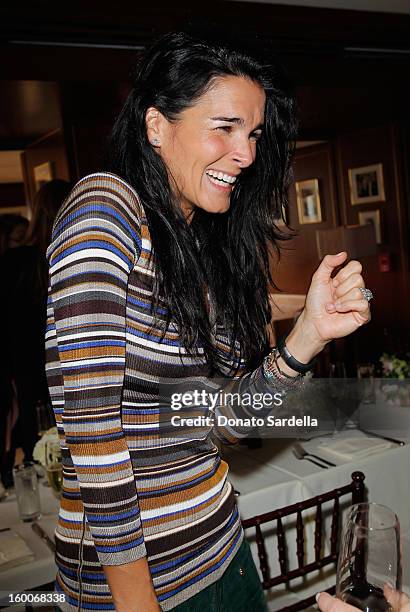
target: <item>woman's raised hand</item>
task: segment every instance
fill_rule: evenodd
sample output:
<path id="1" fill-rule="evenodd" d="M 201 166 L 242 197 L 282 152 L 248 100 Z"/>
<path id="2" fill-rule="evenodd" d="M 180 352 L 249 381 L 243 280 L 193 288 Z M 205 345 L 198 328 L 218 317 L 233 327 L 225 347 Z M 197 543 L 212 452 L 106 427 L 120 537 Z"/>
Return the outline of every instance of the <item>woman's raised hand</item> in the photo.
<path id="1" fill-rule="evenodd" d="M 369 321 L 371 317 L 369 303 L 364 297 L 360 289 L 366 287 L 361 273 L 362 269 L 360 262 L 353 260 L 349 262 L 332 278 L 333 271 L 346 261 L 347 253 L 343 252 L 336 255 L 326 255 L 314 274 L 308 291 L 304 310 L 302 314 L 304 323 L 310 326 L 317 334 L 318 341 L 325 343 L 333 339 L 340 338 L 350 334 L 358 328 Z"/>

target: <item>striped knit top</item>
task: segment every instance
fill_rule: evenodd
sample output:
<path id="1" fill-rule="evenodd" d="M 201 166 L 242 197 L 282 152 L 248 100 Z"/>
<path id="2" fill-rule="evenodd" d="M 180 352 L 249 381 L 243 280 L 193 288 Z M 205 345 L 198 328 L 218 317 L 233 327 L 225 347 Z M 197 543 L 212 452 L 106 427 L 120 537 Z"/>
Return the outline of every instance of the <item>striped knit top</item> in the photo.
<path id="1" fill-rule="evenodd" d="M 97 173 L 80 180 L 64 203 L 57 217 L 49 250 L 50 278 L 46 340 L 48 381 L 63 453 L 63 489 L 56 536 L 57 589 L 66 593 L 65 610 L 113 610 L 114 606 L 102 566 L 125 564 L 147 556 L 157 598 L 164 610 L 169 610 L 219 578 L 239 548 L 243 535 L 232 486 L 227 479 L 227 464 L 220 459 L 209 428 L 200 436 L 192 434 L 173 440 L 158 434 L 157 428 L 162 408 L 158 391 L 158 380 L 206 376 L 208 372 L 203 353 L 188 355 L 181 345 L 177 329 L 172 321 L 165 334 L 153 324 L 151 309 L 154 270 L 149 229 L 143 210 L 135 192 L 126 182 L 111 174 Z M 215 338 L 220 350 L 228 352 L 227 338 L 222 333 Z M 233 430 L 221 427 L 217 435 L 232 442 Z M 159 323 L 166 313 L 165 306 L 157 314 Z"/>

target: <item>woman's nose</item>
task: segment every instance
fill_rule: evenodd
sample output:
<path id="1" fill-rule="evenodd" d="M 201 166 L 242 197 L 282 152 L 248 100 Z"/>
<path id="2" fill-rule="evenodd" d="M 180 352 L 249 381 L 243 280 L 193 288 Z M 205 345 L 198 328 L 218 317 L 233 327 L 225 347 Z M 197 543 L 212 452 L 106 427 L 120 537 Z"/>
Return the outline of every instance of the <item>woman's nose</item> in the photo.
<path id="1" fill-rule="evenodd" d="M 233 158 L 236 163 L 242 168 L 246 168 L 252 164 L 255 158 L 255 148 L 253 143 L 248 139 L 238 142 L 233 154 Z"/>

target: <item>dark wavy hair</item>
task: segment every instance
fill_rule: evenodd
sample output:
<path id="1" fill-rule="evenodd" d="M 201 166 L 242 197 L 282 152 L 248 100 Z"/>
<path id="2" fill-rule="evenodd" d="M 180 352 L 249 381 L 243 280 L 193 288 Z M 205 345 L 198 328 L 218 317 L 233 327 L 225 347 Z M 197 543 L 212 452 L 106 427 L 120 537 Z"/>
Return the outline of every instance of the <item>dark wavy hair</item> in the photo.
<path id="1" fill-rule="evenodd" d="M 289 81 L 282 68 L 259 49 L 249 52 L 228 43 L 178 32 L 165 35 L 146 52 L 136 71 L 133 88 L 116 122 L 109 142 L 110 170 L 125 179 L 137 192 L 146 213 L 151 235 L 157 272 L 153 303 L 158 306 L 160 295 L 178 326 L 184 346 L 191 355 L 198 346 L 203 346 L 208 363 L 218 369 L 223 358 L 215 345 L 213 331 L 208 315 L 206 297 L 208 290 L 216 315 L 216 322 L 228 332 L 230 347 L 229 359 L 238 364 L 238 348 L 248 367 L 252 367 L 268 349 L 267 327 L 271 318 L 268 297 L 269 286 L 274 286 L 270 272 L 269 259 L 272 249 L 278 251 L 277 240 L 287 238 L 275 225 L 287 203 L 287 193 L 291 172 L 291 163 L 296 135 L 295 101 Z M 258 142 L 256 158 L 253 164 L 241 173 L 231 194 L 229 210 L 222 214 L 213 214 L 197 208 L 190 224 L 186 221 L 169 181 L 165 164 L 148 141 L 145 118 L 148 107 L 154 107 L 170 121 L 177 121 L 181 111 L 193 105 L 209 88 L 216 79 L 227 75 L 245 77 L 261 85 L 266 95 L 265 119 L 263 133 Z"/>

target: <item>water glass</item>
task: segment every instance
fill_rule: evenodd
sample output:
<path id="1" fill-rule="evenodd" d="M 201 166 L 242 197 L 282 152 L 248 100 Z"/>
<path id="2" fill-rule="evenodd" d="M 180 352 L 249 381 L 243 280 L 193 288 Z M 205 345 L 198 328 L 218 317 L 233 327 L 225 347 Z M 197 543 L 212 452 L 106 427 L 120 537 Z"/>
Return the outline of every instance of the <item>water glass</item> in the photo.
<path id="1" fill-rule="evenodd" d="M 341 431 L 352 426 L 352 417 L 353 413 L 356 409 L 356 405 L 352 400 L 352 387 L 351 380 L 347 378 L 346 367 L 345 363 L 341 361 L 336 361 L 329 364 L 329 370 L 328 374 L 329 380 L 329 394 L 332 401 L 330 410 L 332 411 L 335 424 L 334 435 L 336 436 Z"/>
<path id="2" fill-rule="evenodd" d="M 375 403 L 375 383 L 374 379 L 375 369 L 373 364 L 369 363 L 363 363 L 361 364 L 357 364 L 357 377 L 362 380 L 361 385 L 363 385 L 363 399 L 362 401 L 364 404 Z"/>
<path id="3" fill-rule="evenodd" d="M 346 367 L 344 362 L 340 361 L 335 361 L 337 362 L 331 362 L 329 365 L 329 378 L 343 379 L 346 378 Z"/>
<path id="4" fill-rule="evenodd" d="M 37 520 L 41 515 L 39 491 L 37 473 L 33 462 L 26 462 L 13 468 L 13 475 L 16 497 L 20 519 L 26 522 Z"/>
<path id="5" fill-rule="evenodd" d="M 391 612 L 391 607 L 385 598 L 383 588 L 388 583 L 400 592 L 402 584 L 402 573 L 400 539 L 400 527 L 398 518 L 392 510 L 385 506 L 374 503 L 363 503 L 352 506 L 349 510 L 342 537 L 342 544 L 339 557 L 337 576 L 336 593 L 337 597 L 349 604 L 367 612 Z"/>

